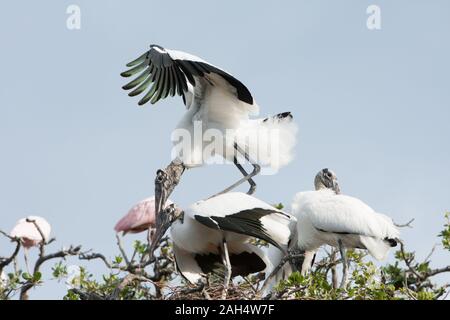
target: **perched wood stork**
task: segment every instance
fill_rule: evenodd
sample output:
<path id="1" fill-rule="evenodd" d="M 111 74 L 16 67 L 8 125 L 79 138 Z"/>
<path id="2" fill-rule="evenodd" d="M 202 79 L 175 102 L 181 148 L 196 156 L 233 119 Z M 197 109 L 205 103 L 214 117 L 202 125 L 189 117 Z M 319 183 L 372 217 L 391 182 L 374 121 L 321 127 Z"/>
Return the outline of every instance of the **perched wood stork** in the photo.
<path id="1" fill-rule="evenodd" d="M 136 204 L 129 210 L 127 214 L 118 221 L 114 228 L 114 230 L 118 233 L 122 232 L 124 235 L 128 233 L 139 233 L 155 227 L 155 197 L 153 196 L 140 201 Z M 168 199 L 165 206 L 167 206 L 173 203 L 172 201 Z"/>
<path id="2" fill-rule="evenodd" d="M 298 192 L 293 199 L 291 213 L 297 220 L 297 240 L 296 245 L 298 249 L 305 252 L 305 259 L 301 267 L 302 273 L 306 273 L 311 266 L 317 249 L 326 244 L 339 248 L 343 263 L 343 276 L 340 287 L 344 287 L 347 279 L 347 271 L 346 248 L 366 249 L 376 260 L 384 260 L 389 249 L 396 246 L 399 235 L 399 231 L 390 217 L 375 211 L 359 199 L 341 194 L 337 178 L 334 172 L 326 168 L 317 173 L 314 181 L 315 191 Z M 269 249 L 273 251 L 269 254 L 275 262 L 281 259 L 276 251 Z M 283 273 L 289 273 L 289 266 L 285 266 Z"/>
<path id="3" fill-rule="evenodd" d="M 149 50 L 133 61 L 127 64 L 131 69 L 122 73 L 123 78 L 139 74 L 135 79 L 123 86 L 124 90 L 132 90 L 128 96 L 135 96 L 147 91 L 137 104 L 142 105 L 148 102 L 153 104 L 169 96 L 178 95 L 182 97 L 187 110 L 175 129 L 189 133 L 189 144 L 174 142 L 177 158 L 187 169 L 202 165 L 208 158 L 218 155 L 234 163 L 244 177 L 220 193 L 228 192 L 246 181 L 250 184 L 249 195 L 255 191 L 256 185 L 252 178 L 260 172 L 261 164 L 277 169 L 292 161 L 297 129 L 290 112 L 284 112 L 272 117 L 256 119 L 250 119 L 250 115 L 258 113 L 259 108 L 250 92 L 245 85 L 229 73 L 193 55 L 179 51 L 166 49 L 157 45 L 151 45 Z M 209 129 L 219 132 L 222 138 L 221 147 L 206 153 L 206 145 L 193 134 L 198 123 L 204 133 Z M 247 173 L 239 160 L 243 157 L 253 165 L 253 172 Z M 258 134 L 256 139 L 248 139 L 249 135 L 258 131 L 276 133 L 276 140 L 269 134 Z M 157 202 L 157 212 L 159 212 L 166 199 Z M 162 197 L 169 197 L 171 190 L 163 193 Z M 250 157 L 256 155 L 255 160 Z M 151 89 L 147 90 L 152 83 Z"/>
<path id="4" fill-rule="evenodd" d="M 245 275 L 266 270 L 272 269 L 271 263 L 264 251 L 248 242 L 251 238 L 263 239 L 280 250 L 286 251 L 293 232 L 295 232 L 295 218 L 284 212 L 258 199 L 244 193 L 236 192 L 230 192 L 194 203 L 182 213 L 179 208 L 177 214 L 174 206 L 169 206 L 178 219 L 173 219 L 174 221 L 170 228 L 170 235 L 173 242 L 173 248 L 178 270 L 189 282 L 196 284 L 203 279 L 205 274 L 213 270 L 216 264 L 223 264 L 225 268 L 225 291 L 232 276 Z"/>

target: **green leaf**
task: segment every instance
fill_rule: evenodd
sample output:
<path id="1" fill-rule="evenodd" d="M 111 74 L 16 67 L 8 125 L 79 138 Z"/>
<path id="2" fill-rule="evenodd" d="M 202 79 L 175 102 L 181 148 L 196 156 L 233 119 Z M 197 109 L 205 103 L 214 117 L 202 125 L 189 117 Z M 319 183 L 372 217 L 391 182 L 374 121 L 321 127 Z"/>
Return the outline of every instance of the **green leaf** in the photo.
<path id="1" fill-rule="evenodd" d="M 22 277 L 23 279 L 28 281 L 32 279 L 32 277 L 29 273 L 25 272 L 22 274 Z"/>
<path id="2" fill-rule="evenodd" d="M 33 281 L 36 282 L 40 281 L 42 277 L 42 273 L 38 271 L 38 272 L 35 273 L 33 277 Z"/>

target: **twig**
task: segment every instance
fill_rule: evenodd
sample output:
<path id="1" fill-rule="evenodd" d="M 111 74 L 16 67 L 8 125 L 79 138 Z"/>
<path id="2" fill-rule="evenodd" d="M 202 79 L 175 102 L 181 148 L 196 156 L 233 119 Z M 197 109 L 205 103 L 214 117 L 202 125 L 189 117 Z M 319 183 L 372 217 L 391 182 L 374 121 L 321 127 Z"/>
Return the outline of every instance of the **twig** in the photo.
<path id="1" fill-rule="evenodd" d="M 118 233 L 116 233 L 117 244 L 122 256 L 123 256 L 124 259 L 127 266 L 128 267 L 130 266 L 130 262 L 126 254 L 124 249 L 123 248 L 122 244 L 121 239 Z"/>
<path id="2" fill-rule="evenodd" d="M 80 253 L 79 255 L 79 259 L 82 260 L 91 260 L 98 259 L 102 260 L 107 267 L 107 268 L 111 269 L 113 268 L 104 255 L 103 255 L 99 253 L 92 253 L 88 254 L 87 252 L 83 253 Z"/>
<path id="3" fill-rule="evenodd" d="M 78 255 L 81 248 L 81 246 L 77 246 L 77 247 L 70 246 L 69 249 L 65 250 L 61 250 L 52 254 L 47 255 L 39 257 L 35 264 L 33 272 L 33 276 L 38 272 L 42 264 L 47 261 L 51 259 L 60 258 L 65 258 L 65 257 L 70 255 L 71 256 Z M 27 280 L 23 286 L 22 286 L 20 294 L 20 299 L 23 300 L 27 300 L 28 298 L 28 291 L 37 284 L 33 280 Z"/>
<path id="4" fill-rule="evenodd" d="M 106 299 L 97 294 L 92 292 L 84 292 L 81 290 L 76 288 L 72 288 L 68 290 L 70 291 L 78 295 L 79 295 L 80 299 L 83 300 L 104 300 Z"/>
<path id="5" fill-rule="evenodd" d="M 412 260 L 407 258 L 405 253 L 403 241 L 399 241 L 400 245 L 400 250 L 402 257 L 403 260 L 410 271 L 413 274 L 419 279 L 422 279 L 422 277 L 415 269 L 411 264 Z M 406 271 L 405 273 L 405 280 L 406 278 Z"/>
<path id="6" fill-rule="evenodd" d="M 427 272 L 425 272 L 424 277 L 426 277 L 427 278 L 441 273 L 450 272 L 450 266 L 446 266 L 446 267 L 434 269 Z"/>
<path id="7" fill-rule="evenodd" d="M 16 247 L 11 256 L 10 256 L 6 258 L 0 257 L 0 275 L 5 267 L 7 266 L 12 262 L 13 262 L 15 258 L 19 252 L 21 244 L 20 239 L 15 237 L 12 237 L 0 230 L 1 235 L 2 234 L 13 241 L 16 242 Z"/>
<path id="8" fill-rule="evenodd" d="M 427 257 L 426 257 L 424 261 L 427 262 L 429 262 L 429 260 L 435 251 L 437 245 L 435 244 L 432 248 L 430 252 Z"/>
<path id="9" fill-rule="evenodd" d="M 154 284 L 154 282 L 146 277 L 137 275 L 131 273 L 124 277 L 120 283 L 115 289 L 111 295 L 110 294 L 109 300 L 117 300 L 119 297 L 121 291 L 125 289 L 128 285 L 135 281 L 144 282 L 149 282 L 153 284 Z"/>
<path id="10" fill-rule="evenodd" d="M 40 227 L 37 223 L 36 220 L 27 218 L 26 221 L 29 222 L 33 223 L 33 224 L 39 233 L 41 237 L 42 241 L 42 244 L 47 244 L 47 240 L 42 231 Z"/>
<path id="11" fill-rule="evenodd" d="M 412 219 L 408 221 L 409 222 L 403 224 L 399 224 L 394 222 L 394 225 L 401 228 L 404 227 L 406 227 L 413 228 L 411 224 L 412 224 L 412 223 L 415 219 L 416 218 L 412 218 Z"/>
<path id="12" fill-rule="evenodd" d="M 1 234 L 8 238 L 12 241 L 14 241 L 18 240 L 18 238 L 10 236 L 10 235 L 5 232 L 1 230 L 0 229 L 0 234 Z"/>

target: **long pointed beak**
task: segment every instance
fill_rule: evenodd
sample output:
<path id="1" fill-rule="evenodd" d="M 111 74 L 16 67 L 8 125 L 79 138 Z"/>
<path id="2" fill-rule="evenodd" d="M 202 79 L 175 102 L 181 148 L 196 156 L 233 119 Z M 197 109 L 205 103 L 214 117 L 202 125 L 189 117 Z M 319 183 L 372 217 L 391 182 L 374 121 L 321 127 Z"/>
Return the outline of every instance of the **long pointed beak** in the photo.
<path id="1" fill-rule="evenodd" d="M 156 217 L 156 228 L 153 233 L 151 237 L 151 242 L 149 250 L 150 259 L 154 259 L 154 253 L 160 244 L 160 242 L 167 230 L 170 226 L 171 224 L 171 220 L 168 216 L 165 211 L 161 211 Z"/>
<path id="2" fill-rule="evenodd" d="M 165 180 L 167 179 L 166 173 L 162 170 L 158 170 L 156 179 L 155 184 L 155 211 L 156 217 L 162 211 L 165 205 L 166 199 L 167 201 L 169 191 L 166 186 Z"/>
<path id="3" fill-rule="evenodd" d="M 172 224 L 177 219 L 182 217 L 183 213 L 180 209 L 175 209 L 173 204 L 167 208 L 161 211 L 156 217 L 156 229 L 151 237 L 151 242 L 149 250 L 150 259 L 154 259 L 154 251 L 159 247 L 161 239 L 162 239 L 168 229 Z"/>
<path id="4" fill-rule="evenodd" d="M 167 200 L 167 192 L 164 187 L 163 187 L 160 194 L 156 194 L 155 197 L 155 205 L 156 225 L 157 230 L 158 228 L 158 217 L 163 210 L 164 210 L 165 204 Z"/>
<path id="5" fill-rule="evenodd" d="M 339 184 L 337 180 L 335 179 L 333 180 L 333 184 L 332 188 L 335 192 L 336 194 L 340 194 L 341 192 Z"/>
<path id="6" fill-rule="evenodd" d="M 156 229 L 151 238 L 151 242 L 149 250 L 150 259 L 154 259 L 154 253 L 166 231 L 174 220 L 173 214 L 169 213 L 174 211 L 172 210 L 165 211 L 165 204 L 168 198 L 179 181 L 181 176 L 184 172 L 185 168 L 182 162 L 173 160 L 165 170 L 158 170 L 155 182 L 155 203 Z"/>
<path id="7" fill-rule="evenodd" d="M 154 232 L 152 234 L 150 247 L 149 249 L 150 259 L 154 259 L 154 252 L 158 246 L 162 238 L 170 225 L 170 219 L 164 209 L 168 197 L 169 189 L 168 191 L 164 182 L 165 177 L 165 173 L 162 171 L 158 171 L 157 176 L 157 182 L 160 182 L 155 184 L 155 212 L 156 224 Z"/>

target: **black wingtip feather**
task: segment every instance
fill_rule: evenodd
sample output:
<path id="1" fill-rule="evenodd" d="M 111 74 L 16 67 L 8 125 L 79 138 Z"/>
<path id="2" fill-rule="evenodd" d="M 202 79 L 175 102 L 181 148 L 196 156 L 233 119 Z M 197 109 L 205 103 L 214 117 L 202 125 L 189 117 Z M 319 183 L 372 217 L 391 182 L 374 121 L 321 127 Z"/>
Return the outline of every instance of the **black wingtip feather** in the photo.
<path id="1" fill-rule="evenodd" d="M 399 242 L 395 239 L 393 238 L 387 238 L 387 236 L 384 240 L 389 243 L 390 246 L 392 247 L 396 247 L 398 243 Z"/>
<path id="2" fill-rule="evenodd" d="M 128 70 L 123 72 L 120 74 L 122 77 L 129 77 L 132 75 L 128 73 Z"/>

